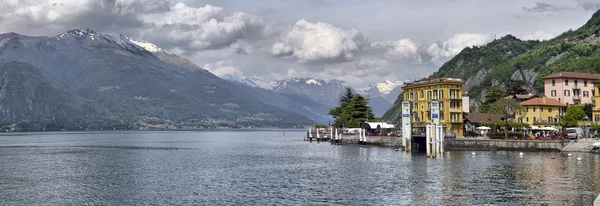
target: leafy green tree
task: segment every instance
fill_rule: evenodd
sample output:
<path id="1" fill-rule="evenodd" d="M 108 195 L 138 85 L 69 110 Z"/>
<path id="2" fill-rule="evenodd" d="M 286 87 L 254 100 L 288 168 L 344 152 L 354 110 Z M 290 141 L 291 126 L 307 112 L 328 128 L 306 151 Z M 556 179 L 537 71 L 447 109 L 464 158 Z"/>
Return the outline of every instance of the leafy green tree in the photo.
<path id="1" fill-rule="evenodd" d="M 571 106 L 567 108 L 567 111 L 565 115 L 563 115 L 560 125 L 563 127 L 576 127 L 578 126 L 578 122 L 583 120 L 586 116 L 585 112 L 581 106 Z"/>
<path id="2" fill-rule="evenodd" d="M 525 82 L 521 80 L 515 80 L 511 79 L 506 83 L 507 89 L 506 94 L 512 95 L 515 94 L 526 94 L 527 92 L 527 90 L 525 88 Z"/>
<path id="3" fill-rule="evenodd" d="M 486 100 L 485 102 L 489 104 L 491 104 L 506 97 L 508 95 L 504 91 L 497 87 L 490 87 L 486 92 L 485 96 Z"/>
<path id="4" fill-rule="evenodd" d="M 588 117 L 592 117 L 592 109 L 593 111 L 594 104 L 584 104 L 583 107 L 583 109 Z"/>
<path id="5" fill-rule="evenodd" d="M 515 113 L 519 112 L 521 108 L 519 103 L 516 100 L 512 99 L 502 99 L 500 100 L 495 102 L 490 105 L 490 112 L 501 115 L 504 122 L 505 129 L 508 131 L 510 125 L 509 124 L 509 118 L 513 116 Z M 505 134 L 505 138 L 508 138 L 508 132 L 504 132 Z"/>
<path id="6" fill-rule="evenodd" d="M 479 110 L 481 112 L 486 113 L 491 112 L 491 105 L 496 102 L 506 97 L 506 92 L 505 92 L 501 89 L 497 87 L 491 87 L 485 91 L 485 98 L 486 100 L 480 105 Z"/>

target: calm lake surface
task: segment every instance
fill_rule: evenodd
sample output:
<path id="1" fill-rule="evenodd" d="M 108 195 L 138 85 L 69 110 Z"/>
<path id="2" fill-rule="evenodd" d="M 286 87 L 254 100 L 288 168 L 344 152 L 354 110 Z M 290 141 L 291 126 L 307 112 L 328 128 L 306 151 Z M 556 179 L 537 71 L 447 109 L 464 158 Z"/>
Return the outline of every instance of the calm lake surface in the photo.
<path id="1" fill-rule="evenodd" d="M 338 205 L 523 205 L 532 204 L 571 205 L 580 203 L 582 191 L 591 191 L 597 195 L 600 191 L 600 155 L 576 153 L 569 159 L 565 153 L 553 152 L 526 152 L 522 158 L 516 152 L 494 151 L 478 151 L 473 156 L 470 151 L 446 152 L 443 158 L 427 159 L 421 152 L 407 153 L 384 147 L 361 148 L 354 145 L 335 146 L 328 143 L 309 143 L 301 140 L 306 131 L 286 131 L 286 141 L 282 137 L 282 131 L 220 131 L 216 132 L 127 132 L 83 133 L 37 133 L 0 135 L 0 205 L 82 205 L 86 204 L 117 205 L 301 205 L 309 204 Z M 582 161 L 575 160 L 580 156 Z"/>

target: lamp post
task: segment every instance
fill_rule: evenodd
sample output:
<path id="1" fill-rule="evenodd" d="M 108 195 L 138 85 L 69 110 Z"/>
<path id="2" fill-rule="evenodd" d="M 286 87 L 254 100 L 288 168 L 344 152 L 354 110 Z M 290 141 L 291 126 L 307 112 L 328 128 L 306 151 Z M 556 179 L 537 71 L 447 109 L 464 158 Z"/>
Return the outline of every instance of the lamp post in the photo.
<path id="1" fill-rule="evenodd" d="M 583 128 L 582 129 L 584 134 L 584 138 L 587 138 L 587 133 L 586 128 L 588 124 L 589 119 L 586 115 L 584 118 L 585 124 Z"/>

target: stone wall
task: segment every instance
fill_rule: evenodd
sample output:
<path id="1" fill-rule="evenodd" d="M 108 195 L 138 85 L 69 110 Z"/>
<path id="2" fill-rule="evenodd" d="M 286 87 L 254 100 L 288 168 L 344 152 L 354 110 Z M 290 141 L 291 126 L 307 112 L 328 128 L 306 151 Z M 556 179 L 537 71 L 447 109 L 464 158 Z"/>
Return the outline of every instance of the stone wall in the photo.
<path id="1" fill-rule="evenodd" d="M 401 137 L 391 136 L 368 136 L 366 137 L 368 145 L 377 145 L 382 146 L 397 147 L 395 146 L 401 147 L 402 145 L 402 141 Z M 359 135 L 352 135 L 350 136 L 342 136 L 343 145 L 344 144 L 357 144 L 359 139 Z"/>
<path id="2" fill-rule="evenodd" d="M 444 146 L 445 150 L 536 150 L 557 151 L 561 151 L 563 147 L 567 144 L 559 141 L 539 141 L 517 140 L 444 140 Z"/>

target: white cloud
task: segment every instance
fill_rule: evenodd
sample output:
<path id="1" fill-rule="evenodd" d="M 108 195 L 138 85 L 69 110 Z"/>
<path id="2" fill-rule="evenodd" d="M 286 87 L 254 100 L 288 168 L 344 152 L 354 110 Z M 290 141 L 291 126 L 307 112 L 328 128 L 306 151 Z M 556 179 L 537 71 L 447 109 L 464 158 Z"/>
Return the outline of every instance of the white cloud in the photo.
<path id="1" fill-rule="evenodd" d="M 415 60 L 419 62 L 421 61 L 420 51 L 419 50 L 419 46 L 413 41 L 409 39 L 400 39 L 400 40 L 389 42 L 376 42 L 371 44 L 372 47 L 377 48 L 382 48 L 386 49 L 384 55 L 387 58 L 391 60 Z"/>
<path id="2" fill-rule="evenodd" d="M 528 34 L 523 36 L 522 39 L 527 40 L 547 40 L 552 38 L 556 36 L 554 34 L 548 33 L 543 30 L 540 30 L 532 34 Z"/>
<path id="3" fill-rule="evenodd" d="M 205 64 L 203 68 L 204 69 L 209 71 L 215 75 L 221 77 L 228 75 L 239 78 L 241 78 L 245 77 L 242 71 L 235 67 L 230 65 L 225 65 L 224 61 L 220 61 L 215 63 L 209 64 Z"/>
<path id="4" fill-rule="evenodd" d="M 318 22 L 314 23 L 304 20 L 299 20 L 282 38 L 280 42 L 274 44 L 271 49 L 271 54 L 277 57 L 293 56 L 300 62 L 336 61 L 348 61 L 354 59 L 357 51 L 365 46 L 366 40 L 362 33 L 356 29 L 345 30 L 323 22 Z"/>
<path id="5" fill-rule="evenodd" d="M 292 1 L 266 0 L 266 4 L 258 4 L 254 1 L 235 1 L 213 0 L 203 1 L 181 0 L 69 0 L 41 1 L 37 0 L 5 0 L 0 5 L 0 33 L 15 32 L 27 35 L 55 35 L 74 28 L 86 27 L 101 32 L 114 32 L 152 43 L 175 54 L 181 55 L 219 75 L 229 74 L 255 76 L 274 79 L 292 76 L 307 76 L 325 78 L 338 78 L 354 84 L 367 84 L 384 79 L 420 78 L 437 70 L 442 63 L 457 54 L 465 47 L 484 44 L 492 40 L 492 34 L 520 34 L 523 39 L 547 39 L 570 28 L 577 28 L 587 21 L 596 8 L 591 0 L 560 1 L 554 0 L 545 3 L 552 8 L 563 5 L 573 9 L 561 10 L 559 15 L 551 9 L 540 12 L 525 12 L 522 7 L 533 8 L 539 3 L 533 0 L 515 1 L 489 1 L 484 2 L 460 0 L 439 2 L 437 6 L 419 1 L 402 0 L 394 1 L 381 0 L 331 1 L 325 6 L 302 7 L 307 1 Z"/>
<path id="6" fill-rule="evenodd" d="M 468 33 L 460 33 L 442 42 L 435 43 L 430 45 L 427 49 L 427 53 L 433 57 L 432 61 L 448 59 L 454 56 L 464 49 L 465 47 L 469 47 L 477 45 L 482 45 L 487 43 L 493 40 L 493 36 L 488 34 Z"/>
<path id="7" fill-rule="evenodd" d="M 148 25 L 152 25 L 149 29 L 150 32 L 142 33 L 142 36 L 150 40 L 167 41 L 189 51 L 198 51 L 210 49 L 219 49 L 230 46 L 244 39 L 261 38 L 270 35 L 271 29 L 266 20 L 258 16 L 240 12 L 228 13 L 224 12 L 223 8 L 211 5 L 206 5 L 202 7 L 189 7 L 182 3 L 178 3 L 171 7 L 170 11 L 163 13 L 154 13 L 141 16 L 143 21 Z"/>

